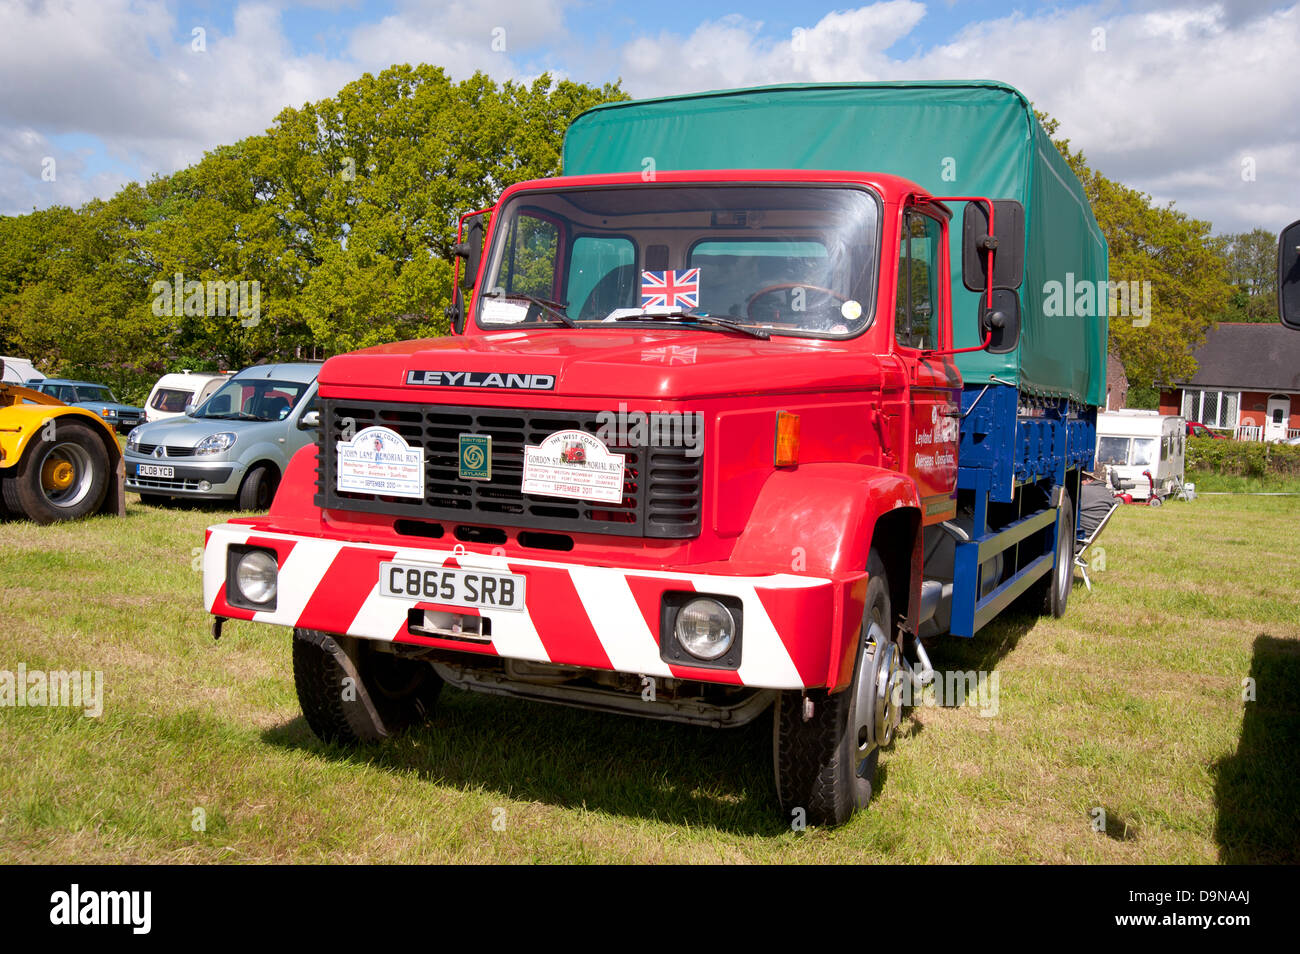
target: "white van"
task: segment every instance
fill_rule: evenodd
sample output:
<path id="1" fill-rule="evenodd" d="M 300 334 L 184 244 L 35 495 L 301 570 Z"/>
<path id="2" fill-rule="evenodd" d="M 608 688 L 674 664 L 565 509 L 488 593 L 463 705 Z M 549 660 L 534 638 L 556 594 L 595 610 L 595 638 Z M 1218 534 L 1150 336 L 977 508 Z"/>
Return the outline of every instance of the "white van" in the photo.
<path id="1" fill-rule="evenodd" d="M 37 370 L 29 359 L 7 356 L 1 356 L 0 361 L 3 365 L 2 380 L 6 383 L 22 385 L 31 380 L 43 380 L 46 376 Z"/>
<path id="2" fill-rule="evenodd" d="M 198 406 L 229 379 L 229 373 L 197 373 L 186 370 L 180 373 L 169 373 L 162 376 L 153 387 L 146 402 L 145 411 L 145 422 L 149 423 L 183 415 L 188 405 Z"/>
<path id="3" fill-rule="evenodd" d="M 1132 486 L 1129 491 L 1135 500 L 1145 500 L 1153 493 L 1158 497 L 1167 496 L 1184 478 L 1186 421 L 1181 416 L 1163 415 L 1151 410 L 1119 410 L 1097 414 L 1097 469 L 1109 468 L 1114 478 Z M 1150 473 L 1151 481 L 1144 475 Z"/>

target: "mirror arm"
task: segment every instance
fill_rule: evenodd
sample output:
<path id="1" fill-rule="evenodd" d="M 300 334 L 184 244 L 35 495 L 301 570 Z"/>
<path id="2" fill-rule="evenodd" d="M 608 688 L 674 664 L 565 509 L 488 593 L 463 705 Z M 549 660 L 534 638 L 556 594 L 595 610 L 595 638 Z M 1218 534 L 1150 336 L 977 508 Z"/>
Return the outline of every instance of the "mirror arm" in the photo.
<path id="1" fill-rule="evenodd" d="M 977 346 L 957 349 L 927 350 L 922 350 L 922 358 L 927 359 L 933 357 L 960 354 L 986 350 L 991 345 L 993 336 L 993 331 L 989 330 L 986 334 L 981 344 Z"/>

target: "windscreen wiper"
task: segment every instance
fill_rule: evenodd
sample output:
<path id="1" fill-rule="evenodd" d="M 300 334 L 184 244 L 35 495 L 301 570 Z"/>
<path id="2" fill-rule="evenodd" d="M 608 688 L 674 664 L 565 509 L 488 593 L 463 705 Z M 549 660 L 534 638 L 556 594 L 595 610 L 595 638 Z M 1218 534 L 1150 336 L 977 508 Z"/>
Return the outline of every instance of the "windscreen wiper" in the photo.
<path id="1" fill-rule="evenodd" d="M 486 297 L 504 300 L 516 299 L 525 301 L 536 306 L 551 316 L 555 320 L 570 328 L 578 329 L 580 326 L 563 310 L 567 307 L 567 303 L 558 302 L 525 293 L 517 292 L 507 293 L 503 292 L 486 292 Z"/>
<path id="2" fill-rule="evenodd" d="M 722 318 L 707 314 L 681 311 L 663 312 L 643 312 L 637 313 L 621 314 L 605 320 L 620 321 L 642 320 L 649 321 L 663 319 L 679 322 L 687 321 L 700 324 L 706 327 L 715 327 L 734 331 L 765 340 L 770 339 L 770 333 L 764 329 L 748 326 Z"/>

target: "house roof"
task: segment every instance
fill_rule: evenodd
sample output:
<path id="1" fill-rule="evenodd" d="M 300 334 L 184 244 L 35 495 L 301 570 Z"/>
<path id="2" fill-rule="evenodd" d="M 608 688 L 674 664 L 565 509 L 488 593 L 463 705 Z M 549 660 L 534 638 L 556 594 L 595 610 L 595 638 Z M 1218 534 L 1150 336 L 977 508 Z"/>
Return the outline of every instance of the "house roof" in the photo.
<path id="1" fill-rule="evenodd" d="M 1208 333 L 1205 344 L 1194 353 L 1199 368 L 1191 379 L 1177 382 L 1180 386 L 1263 391 L 1300 391 L 1300 333 L 1287 328 L 1278 322 L 1263 323 L 1220 323 Z"/>

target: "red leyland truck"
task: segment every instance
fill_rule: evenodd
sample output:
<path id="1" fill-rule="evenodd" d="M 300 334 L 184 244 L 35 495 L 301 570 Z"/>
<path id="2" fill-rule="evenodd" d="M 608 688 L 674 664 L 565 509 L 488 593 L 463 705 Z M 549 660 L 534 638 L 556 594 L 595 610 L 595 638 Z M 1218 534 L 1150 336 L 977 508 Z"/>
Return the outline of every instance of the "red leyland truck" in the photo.
<path id="1" fill-rule="evenodd" d="M 776 791 L 784 814 L 839 825 L 869 801 L 880 752 L 892 742 L 906 693 L 934 677 L 927 652 L 936 636 L 970 637 L 1014 602 L 1060 616 L 1070 593 L 1080 474 L 1094 459 L 1096 408 L 1103 395 L 1107 329 L 1107 247 L 1080 186 L 1019 92 L 996 82 L 784 86 L 608 104 L 582 114 L 566 133 L 563 176 L 509 186 L 492 208 L 464 215 L 450 337 L 398 342 L 332 358 L 321 369 L 318 440 L 294 456 L 269 513 L 211 527 L 203 556 L 205 606 L 217 617 L 291 626 L 296 687 L 307 722 L 326 741 L 374 742 L 428 715 L 443 685 L 716 727 L 741 726 L 771 711 Z"/>

